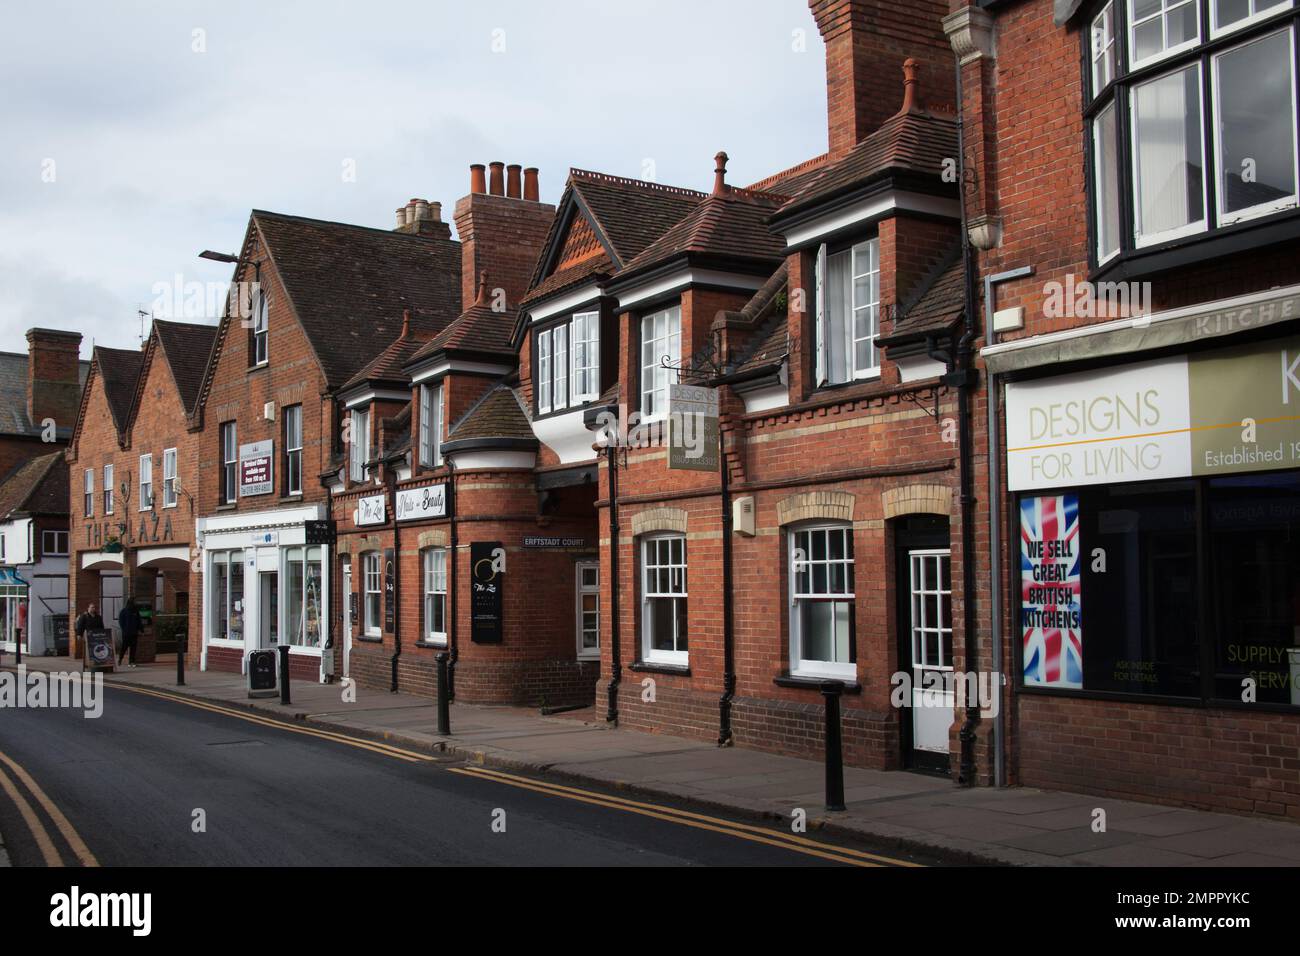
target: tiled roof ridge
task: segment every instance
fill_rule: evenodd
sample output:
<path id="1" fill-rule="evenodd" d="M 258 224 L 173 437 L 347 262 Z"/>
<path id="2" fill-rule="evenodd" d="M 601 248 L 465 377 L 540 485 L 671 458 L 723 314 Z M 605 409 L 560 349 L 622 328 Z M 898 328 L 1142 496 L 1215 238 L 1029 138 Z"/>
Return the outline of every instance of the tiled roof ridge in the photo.
<path id="1" fill-rule="evenodd" d="M 829 160 L 830 152 L 825 152 L 786 169 L 770 175 L 743 188 L 748 191 L 767 192 L 769 187 L 784 179 L 789 178 L 822 166 Z"/>
<path id="2" fill-rule="evenodd" d="M 687 197 L 704 198 L 709 194 L 700 191 L 688 189 L 684 187 L 671 186 L 656 182 L 620 176 L 572 167 L 569 172 L 570 177 L 583 178 L 595 181 L 631 186 L 672 195 Z"/>
<path id="3" fill-rule="evenodd" d="M 915 284 L 908 294 L 904 302 L 900 304 L 898 321 L 896 325 L 906 321 L 907 317 L 925 298 L 939 280 L 961 257 L 963 249 L 961 239 L 956 237 L 947 250 L 933 262 L 930 268 Z"/>
<path id="4" fill-rule="evenodd" d="M 250 216 L 260 216 L 324 226 L 335 226 L 355 230 L 369 232 L 401 239 L 413 238 L 423 240 L 430 240 L 460 244 L 458 239 L 444 237 L 436 234 L 399 232 L 391 228 L 358 224 L 276 212 L 271 210 L 253 209 Z"/>

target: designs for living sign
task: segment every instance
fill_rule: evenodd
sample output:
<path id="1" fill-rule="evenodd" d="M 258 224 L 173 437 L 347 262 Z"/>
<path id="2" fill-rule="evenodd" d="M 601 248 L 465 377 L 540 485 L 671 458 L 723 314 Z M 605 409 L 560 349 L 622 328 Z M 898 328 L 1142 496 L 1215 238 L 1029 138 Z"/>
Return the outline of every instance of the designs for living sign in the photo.
<path id="1" fill-rule="evenodd" d="M 445 484 L 438 484 L 419 488 L 401 490 L 397 492 L 395 505 L 396 517 L 398 521 L 412 520 L 421 518 L 442 517 L 446 515 Z"/>
<path id="2" fill-rule="evenodd" d="M 272 493 L 274 489 L 273 472 L 273 442 L 269 440 L 239 445 L 239 497 L 259 496 Z"/>
<path id="3" fill-rule="evenodd" d="M 360 498 L 358 502 L 358 506 L 354 516 L 354 523 L 359 526 L 381 524 L 386 520 L 386 500 L 383 494 Z"/>
<path id="4" fill-rule="evenodd" d="M 1078 495 L 1068 494 L 1056 496 L 1028 497 L 1021 500 L 1021 609 L 1023 677 L 1025 685 L 1060 688 L 1082 689 L 1082 646 L 1081 585 L 1082 571 Z"/>
<path id="5" fill-rule="evenodd" d="M 1008 482 L 1010 490 L 1019 490 L 1272 470 L 1300 466 L 1300 338 L 1285 340 L 1037 380 L 1007 385 Z"/>

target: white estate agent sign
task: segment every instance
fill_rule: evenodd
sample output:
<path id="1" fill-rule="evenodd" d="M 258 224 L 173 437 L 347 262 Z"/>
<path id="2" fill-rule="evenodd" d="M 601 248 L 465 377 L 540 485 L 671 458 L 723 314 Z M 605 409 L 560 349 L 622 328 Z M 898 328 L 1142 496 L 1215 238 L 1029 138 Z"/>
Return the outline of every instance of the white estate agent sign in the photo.
<path id="1" fill-rule="evenodd" d="M 269 440 L 239 445 L 239 496 L 244 497 L 270 494 L 274 491 L 273 468 L 273 442 Z"/>

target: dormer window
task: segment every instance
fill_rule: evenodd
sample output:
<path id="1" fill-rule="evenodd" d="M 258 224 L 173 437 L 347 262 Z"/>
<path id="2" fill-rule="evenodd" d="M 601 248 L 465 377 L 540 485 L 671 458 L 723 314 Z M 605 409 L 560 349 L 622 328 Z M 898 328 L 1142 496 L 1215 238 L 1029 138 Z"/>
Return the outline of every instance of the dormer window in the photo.
<path id="1" fill-rule="evenodd" d="M 879 356 L 875 341 L 879 328 L 880 258 L 878 237 L 841 248 L 821 246 L 818 252 L 816 266 L 816 339 L 817 381 L 819 386 L 840 384 L 879 376 Z"/>
<path id="2" fill-rule="evenodd" d="M 577 312 L 567 320 L 537 332 L 536 389 L 538 413 L 543 414 L 581 405 L 598 398 L 600 389 L 599 311 Z"/>
<path id="3" fill-rule="evenodd" d="M 642 351 L 641 374 L 641 414 L 644 419 L 664 418 L 669 412 L 669 387 L 678 381 L 677 363 L 681 362 L 681 310 L 679 305 L 644 316 L 641 321 L 641 343 Z"/>
<path id="4" fill-rule="evenodd" d="M 1099 266 L 1118 256 L 1225 229 L 1297 207 L 1297 141 L 1295 59 L 1296 14 L 1293 0 L 1114 0 L 1096 7 L 1088 29 L 1089 137 L 1093 256 Z"/>

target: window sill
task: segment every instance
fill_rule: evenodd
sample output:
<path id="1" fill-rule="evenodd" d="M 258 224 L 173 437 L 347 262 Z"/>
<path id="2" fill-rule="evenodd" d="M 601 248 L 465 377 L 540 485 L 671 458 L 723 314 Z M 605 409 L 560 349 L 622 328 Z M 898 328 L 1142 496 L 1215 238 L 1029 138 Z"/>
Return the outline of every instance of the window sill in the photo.
<path id="1" fill-rule="evenodd" d="M 422 639 L 416 641 L 414 646 L 424 648 L 439 650 L 448 650 L 448 644 L 446 640 L 440 641 L 431 641 Z"/>
<path id="2" fill-rule="evenodd" d="M 861 685 L 858 681 L 832 677 L 817 677 L 802 675 L 796 676 L 785 672 L 773 679 L 773 683 L 778 686 L 789 688 L 819 690 L 825 682 L 832 680 L 838 681 L 844 685 L 844 694 L 860 694 L 862 689 Z"/>
<path id="3" fill-rule="evenodd" d="M 270 368 L 269 367 L 269 360 L 246 367 L 246 372 L 250 373 Z"/>
<path id="4" fill-rule="evenodd" d="M 576 658 L 579 662 L 590 661 L 598 662 L 600 659 L 600 655 L 598 652 L 594 653 L 586 652 L 588 653 L 579 653 Z"/>
<path id="5" fill-rule="evenodd" d="M 688 677 L 692 675 L 689 665 L 681 665 L 658 662 L 638 661 L 628 665 L 628 669 L 635 672 L 641 672 L 670 674 Z"/>
<path id="6" fill-rule="evenodd" d="M 382 644 L 383 640 L 382 636 L 362 635 L 356 635 L 355 640 L 367 643 L 378 644 Z"/>
<path id="7" fill-rule="evenodd" d="M 237 509 L 237 503 L 223 503 L 216 506 L 216 511 L 233 511 Z"/>

